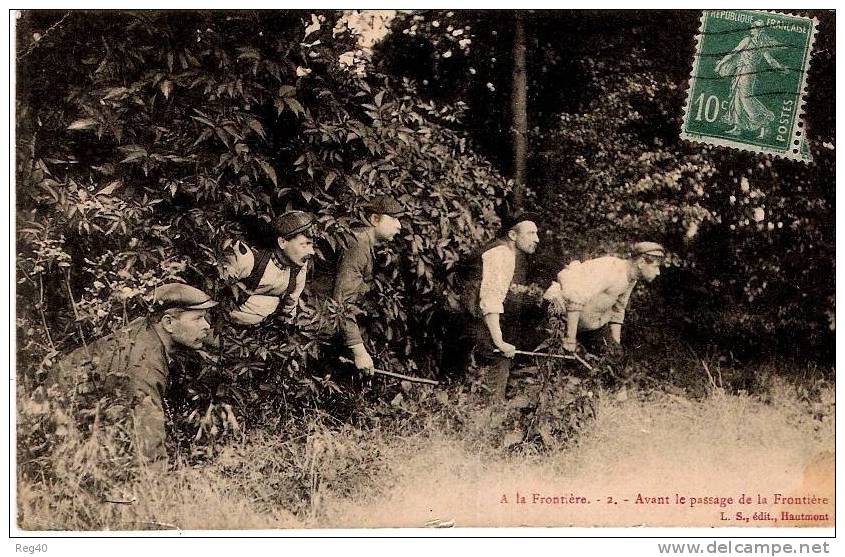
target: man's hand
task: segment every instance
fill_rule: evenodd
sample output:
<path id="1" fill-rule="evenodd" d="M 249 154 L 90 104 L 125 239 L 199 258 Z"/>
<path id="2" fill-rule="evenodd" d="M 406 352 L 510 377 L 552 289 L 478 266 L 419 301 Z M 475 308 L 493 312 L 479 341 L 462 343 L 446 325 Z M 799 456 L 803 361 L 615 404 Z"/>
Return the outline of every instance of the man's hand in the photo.
<path id="1" fill-rule="evenodd" d="M 484 320 L 490 334 L 493 344 L 499 352 L 500 352 L 506 357 L 510 359 L 514 358 L 516 349 L 514 345 L 508 343 L 503 340 L 499 321 L 500 315 L 496 313 L 490 313 L 485 315 L 484 316 Z"/>
<path id="2" fill-rule="evenodd" d="M 354 362 L 357 369 L 369 375 L 373 375 L 374 363 L 370 355 L 367 351 L 363 344 L 358 344 L 351 347 L 354 358 Z"/>
<path id="3" fill-rule="evenodd" d="M 511 359 L 515 357 L 516 350 L 515 346 L 502 340 L 502 341 L 495 343 L 496 348 L 507 358 Z"/>
<path id="4" fill-rule="evenodd" d="M 568 352 L 575 352 L 577 348 L 577 343 L 576 339 L 572 339 L 566 338 L 563 343 L 563 348 Z"/>

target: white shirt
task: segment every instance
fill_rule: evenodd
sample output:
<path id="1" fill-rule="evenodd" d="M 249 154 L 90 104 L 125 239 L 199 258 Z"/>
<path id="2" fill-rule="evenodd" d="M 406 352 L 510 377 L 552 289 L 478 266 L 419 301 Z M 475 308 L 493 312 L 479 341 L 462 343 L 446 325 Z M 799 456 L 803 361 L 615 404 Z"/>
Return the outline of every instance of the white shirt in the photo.
<path id="1" fill-rule="evenodd" d="M 514 251 L 506 245 L 500 245 L 485 251 L 482 255 L 482 277 L 479 294 L 481 314 L 483 315 L 504 313 L 504 302 L 514 275 L 516 261 Z"/>
<path id="2" fill-rule="evenodd" d="M 238 324 L 250 325 L 259 323 L 275 312 L 280 302 L 280 297 L 284 296 L 288 288 L 292 268 L 278 264 L 275 258 L 271 257 L 257 287 L 252 293 L 238 308 L 230 313 L 231 318 Z M 225 266 L 228 278 L 245 279 L 250 276 L 255 264 L 255 257 L 253 251 L 241 242 L 235 242 L 233 254 L 228 257 Z M 291 317 L 295 317 L 298 306 L 298 301 L 306 283 L 307 263 L 300 270 L 294 279 L 297 283 L 290 295 L 285 297 L 283 310 L 285 314 Z"/>
<path id="3" fill-rule="evenodd" d="M 628 302 L 637 281 L 629 278 L 630 262 L 613 256 L 607 256 L 582 262 L 574 261 L 558 274 L 557 279 L 545 293 L 544 298 L 552 301 L 567 311 L 580 311 L 579 330 L 597 330 L 610 322 L 623 323 Z"/>

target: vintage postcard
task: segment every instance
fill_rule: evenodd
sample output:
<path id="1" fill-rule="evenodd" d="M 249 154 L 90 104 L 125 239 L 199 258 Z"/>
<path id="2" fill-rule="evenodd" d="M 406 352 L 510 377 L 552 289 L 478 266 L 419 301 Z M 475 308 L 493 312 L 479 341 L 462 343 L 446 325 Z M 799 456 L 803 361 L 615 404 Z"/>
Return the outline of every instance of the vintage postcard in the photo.
<path id="1" fill-rule="evenodd" d="M 407 528 L 408 536 L 426 529 L 545 528 L 563 537 L 581 527 L 598 537 L 609 528 L 708 528 L 711 532 L 831 532 L 835 521 L 835 13 L 821 10 L 655 10 L 198 10 L 24 10 L 12 12 L 14 97 L 15 364 L 10 374 L 15 422 L 12 531 L 21 536 L 65 536 L 89 532 L 175 536 L 224 531 L 279 534 L 299 530 Z"/>

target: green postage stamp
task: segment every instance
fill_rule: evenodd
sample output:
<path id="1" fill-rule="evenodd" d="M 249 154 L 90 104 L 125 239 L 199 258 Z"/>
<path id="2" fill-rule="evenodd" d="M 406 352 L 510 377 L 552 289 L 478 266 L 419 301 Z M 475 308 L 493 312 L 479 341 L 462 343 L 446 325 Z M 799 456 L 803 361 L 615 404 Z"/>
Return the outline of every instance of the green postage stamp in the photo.
<path id="1" fill-rule="evenodd" d="M 807 74 L 816 30 L 816 19 L 772 12 L 745 10 L 708 10 L 703 12 L 689 86 L 680 138 L 692 141 L 778 155 L 790 159 L 806 161 L 810 159 L 802 118 Z"/>

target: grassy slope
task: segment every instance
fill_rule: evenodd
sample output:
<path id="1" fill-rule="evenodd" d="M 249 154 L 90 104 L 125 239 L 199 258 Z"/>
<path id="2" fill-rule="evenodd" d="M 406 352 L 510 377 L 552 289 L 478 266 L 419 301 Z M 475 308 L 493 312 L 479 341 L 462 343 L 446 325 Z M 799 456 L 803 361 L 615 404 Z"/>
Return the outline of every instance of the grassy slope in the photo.
<path id="1" fill-rule="evenodd" d="M 456 526 L 551 525 L 739 525 L 719 521 L 719 506 L 636 505 L 637 492 L 650 496 L 738 496 L 742 494 L 832 494 L 834 435 L 832 387 L 822 392 L 822 420 L 813 417 L 813 408 L 796 398 L 794 390 L 776 382 L 766 403 L 748 396 L 727 395 L 718 390 L 701 403 L 657 392 L 645 400 L 619 394 L 602 396 L 597 421 L 576 446 L 538 455 L 508 454 L 492 449 L 468 427 L 462 435 L 444 431 L 436 417 L 427 415 L 424 429 L 408 437 L 346 427 L 339 430 L 315 429 L 296 439 L 255 435 L 244 444 L 224 450 L 214 462 L 198 469 L 180 465 L 172 475 L 151 477 L 133 493 L 137 500 L 131 504 L 108 504 L 77 494 L 69 501 L 43 486 L 21 481 L 18 486 L 19 526 L 25 529 L 269 529 L 274 528 L 423 526 L 430 520 L 455 521 Z M 531 493 L 547 495 L 584 495 L 592 502 L 587 505 L 531 505 Z M 516 492 L 527 495 L 528 505 L 514 503 Z M 832 513 L 832 507 L 796 510 Z M 753 506 L 747 510 L 782 510 L 769 506 Z M 483 415 L 475 431 L 484 431 Z M 768 526 L 772 523 L 751 522 L 749 526 Z M 505 493 L 510 503 L 499 503 Z M 609 495 L 619 504 L 607 504 Z"/>
<path id="2" fill-rule="evenodd" d="M 578 447 L 539 457 L 494 459 L 468 451 L 464 442 L 437 436 L 397 450 L 394 469 L 401 479 L 387 495 L 370 502 L 338 501 L 321 525 L 368 526 L 420 526 L 430 519 L 453 520 L 460 526 L 642 525 L 658 526 L 719 525 L 719 507 L 691 508 L 687 506 L 633 504 L 638 492 L 650 496 L 698 495 L 723 496 L 801 492 L 832 492 L 834 432 L 832 416 L 818 422 L 785 388 L 775 388 L 771 404 L 764 404 L 746 396 L 729 396 L 718 392 L 700 404 L 666 394 L 647 402 L 631 399 L 620 401 L 604 396 L 597 422 Z M 533 492 L 548 495 L 584 495 L 592 502 L 588 506 L 530 504 Z M 808 462 L 824 469 L 822 477 L 829 485 L 802 486 Z M 527 494 L 527 505 L 515 504 L 513 494 Z M 500 504 L 501 494 L 507 494 L 509 504 Z M 606 504 L 609 495 L 619 504 Z M 756 507 L 752 510 L 766 510 L 770 507 Z"/>

